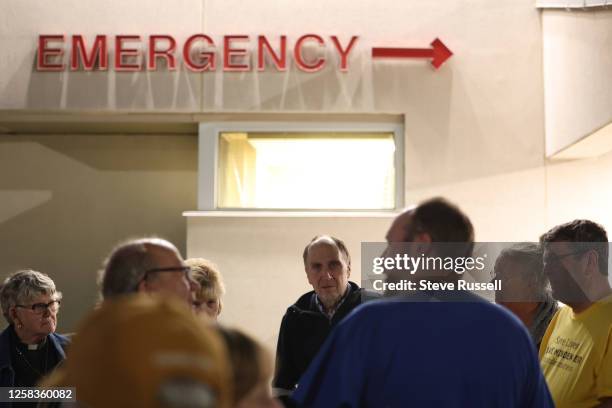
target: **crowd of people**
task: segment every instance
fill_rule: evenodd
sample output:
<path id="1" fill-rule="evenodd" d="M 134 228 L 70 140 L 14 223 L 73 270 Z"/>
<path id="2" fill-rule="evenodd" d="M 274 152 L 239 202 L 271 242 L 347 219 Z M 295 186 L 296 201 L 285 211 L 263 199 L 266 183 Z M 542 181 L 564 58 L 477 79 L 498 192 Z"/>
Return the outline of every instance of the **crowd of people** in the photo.
<path id="1" fill-rule="evenodd" d="M 258 407 L 278 408 L 281 404 L 271 396 L 270 381 L 273 371 L 272 355 L 249 335 L 238 329 L 221 326 L 215 322 L 222 309 L 223 281 L 215 265 L 204 258 L 184 261 L 174 244 L 159 238 L 144 238 L 123 243 L 117 246 L 106 259 L 100 278 L 101 303 L 81 323 L 72 339 L 55 333 L 62 296 L 49 276 L 38 271 L 24 270 L 11 274 L 4 282 L 0 291 L 0 305 L 9 325 L 0 336 L 0 386 L 18 389 L 25 387 L 75 387 L 78 406 L 97 407 Z M 36 406 L 36 402 L 0 403 L 0 406 Z M 61 406 L 46 402 L 44 406 Z"/>
<path id="2" fill-rule="evenodd" d="M 519 243 L 503 250 L 494 263 L 494 277 L 502 282 L 494 304 L 470 292 L 429 290 L 388 298 L 365 290 L 351 280 L 351 256 L 342 239 L 326 235 L 315 236 L 304 248 L 303 259 L 307 282 L 314 288 L 289 306 L 281 321 L 275 363 L 269 350 L 240 329 L 226 327 L 216 320 L 223 309 L 224 284 L 216 265 L 203 258 L 184 260 L 173 244 L 160 238 L 135 239 L 118 245 L 106 259 L 100 278 L 101 302 L 81 323 L 71 338 L 55 333 L 62 296 L 49 276 L 34 270 L 20 270 L 7 277 L 0 290 L 0 306 L 9 326 L 0 334 L 0 387 L 75 387 L 78 406 L 99 407 L 470 407 L 547 408 L 612 407 L 612 291 L 608 277 L 608 237 L 603 227 L 589 220 L 576 220 L 555 227 L 541 236 L 539 243 Z M 472 256 L 475 232 L 469 217 L 447 200 L 434 197 L 397 215 L 386 234 L 388 256 L 403 250 L 441 257 Z M 456 282 L 460 275 L 444 270 L 428 271 L 428 279 L 442 283 Z M 39 406 L 71 406 L 47 401 Z M 452 248 L 435 243 L 460 243 Z M 399 278 L 390 270 L 387 279 Z M 412 243 L 408 250 L 398 243 Z"/>

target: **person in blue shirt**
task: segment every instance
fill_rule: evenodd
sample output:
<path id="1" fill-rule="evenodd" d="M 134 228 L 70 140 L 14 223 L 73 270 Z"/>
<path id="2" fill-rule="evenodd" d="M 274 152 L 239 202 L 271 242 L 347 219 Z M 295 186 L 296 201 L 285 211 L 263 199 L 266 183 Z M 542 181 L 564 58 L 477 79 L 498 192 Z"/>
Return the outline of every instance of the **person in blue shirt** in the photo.
<path id="1" fill-rule="evenodd" d="M 468 292 L 420 292 L 413 299 L 397 298 L 382 300 L 360 306 L 336 327 L 300 381 L 292 399 L 301 407 L 401 407 L 424 408 L 450 407 L 483 408 L 542 408 L 555 407 L 541 372 L 535 348 L 525 327 L 511 313 Z M 404 212 L 395 219 L 387 235 L 389 247 L 401 242 L 414 242 L 419 251 L 429 256 L 448 255 L 431 243 L 449 242 L 462 243 L 456 246 L 454 256 L 471 256 L 474 232 L 471 222 L 456 206 L 437 197 Z M 430 279 L 440 282 L 451 282 L 459 277 L 452 270 L 449 274 L 429 274 Z M 398 279 L 392 272 L 388 279 Z"/>

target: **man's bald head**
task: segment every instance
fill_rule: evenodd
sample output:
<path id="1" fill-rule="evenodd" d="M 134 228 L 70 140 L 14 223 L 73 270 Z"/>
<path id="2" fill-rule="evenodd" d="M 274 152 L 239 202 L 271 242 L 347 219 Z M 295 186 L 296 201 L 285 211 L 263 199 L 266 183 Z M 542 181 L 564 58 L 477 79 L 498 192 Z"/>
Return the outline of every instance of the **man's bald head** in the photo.
<path id="1" fill-rule="evenodd" d="M 303 261 L 306 268 L 307 265 L 308 253 L 311 247 L 318 244 L 326 244 L 336 246 L 343 257 L 350 270 L 351 262 L 350 255 L 346 246 L 344 242 L 341 240 L 332 236 L 326 235 L 318 235 L 313 238 L 305 247 L 303 253 Z"/>
<path id="2" fill-rule="evenodd" d="M 137 292 L 139 283 L 143 280 L 146 271 L 160 267 L 162 262 L 166 259 L 171 258 L 182 264 L 182 259 L 176 247 L 169 241 L 159 238 L 141 238 L 143 239 L 130 240 L 116 246 L 111 252 L 105 262 L 103 271 L 101 277 L 101 294 L 104 299 L 120 295 Z"/>

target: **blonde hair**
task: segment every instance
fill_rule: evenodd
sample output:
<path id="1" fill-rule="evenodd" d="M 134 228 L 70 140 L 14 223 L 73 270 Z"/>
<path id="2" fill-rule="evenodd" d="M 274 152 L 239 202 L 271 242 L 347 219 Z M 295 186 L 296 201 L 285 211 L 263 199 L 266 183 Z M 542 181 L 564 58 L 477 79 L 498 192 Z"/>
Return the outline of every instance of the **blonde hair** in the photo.
<path id="1" fill-rule="evenodd" d="M 200 284 L 201 290 L 195 294 L 198 299 L 204 299 L 219 298 L 219 312 L 222 306 L 221 297 L 225 294 L 225 289 L 220 272 L 215 264 L 208 260 L 203 258 L 193 258 L 186 260 L 186 264 L 191 268 L 193 279 Z"/>

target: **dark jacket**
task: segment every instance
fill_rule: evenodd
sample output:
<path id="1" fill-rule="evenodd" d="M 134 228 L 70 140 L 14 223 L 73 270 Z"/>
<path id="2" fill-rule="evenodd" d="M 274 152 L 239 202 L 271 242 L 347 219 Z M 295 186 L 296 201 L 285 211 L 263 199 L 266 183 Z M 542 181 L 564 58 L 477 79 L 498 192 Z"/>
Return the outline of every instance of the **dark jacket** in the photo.
<path id="1" fill-rule="evenodd" d="M 0 335 L 0 387 L 10 387 L 14 386 L 15 374 L 12 361 L 11 360 L 11 326 L 8 326 Z M 65 359 L 65 350 L 70 342 L 68 338 L 58 334 L 53 333 L 48 336 L 49 344 L 52 350 L 55 350 L 61 361 Z M 9 403 L 0 403 L 0 408 L 7 408 L 12 405 Z"/>
<path id="2" fill-rule="evenodd" d="M 288 308 L 282 320 L 277 346 L 276 361 L 276 371 L 273 383 L 274 389 L 280 389 L 290 392 L 294 389 L 300 377 L 305 371 L 334 327 L 356 307 L 362 303 L 363 290 L 355 283 L 349 281 L 349 292 L 343 302 L 333 316 L 331 320 L 320 311 L 316 304 L 315 292 L 311 291 L 301 296 L 296 303 Z"/>

